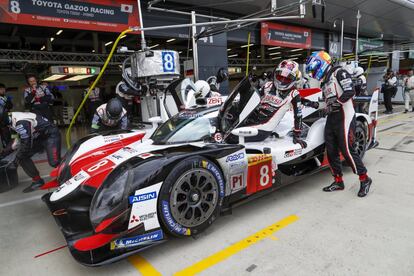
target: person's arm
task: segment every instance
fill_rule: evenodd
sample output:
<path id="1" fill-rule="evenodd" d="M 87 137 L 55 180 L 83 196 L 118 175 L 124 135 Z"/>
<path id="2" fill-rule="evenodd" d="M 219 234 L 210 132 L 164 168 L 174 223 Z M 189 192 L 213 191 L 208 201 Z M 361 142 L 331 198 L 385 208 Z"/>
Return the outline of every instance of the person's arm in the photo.
<path id="1" fill-rule="evenodd" d="M 35 97 L 36 93 L 31 87 L 24 90 L 24 96 L 25 104 L 30 106 L 35 100 Z"/>
<path id="2" fill-rule="evenodd" d="M 42 87 L 39 89 L 42 89 L 44 93 L 44 96 L 40 98 L 39 102 L 49 104 L 53 102 L 53 98 L 52 94 L 49 89 L 48 87 Z"/>
<path id="3" fill-rule="evenodd" d="M 315 101 L 311 101 L 311 100 L 305 98 L 301 98 L 301 102 L 303 106 L 310 107 L 315 108 L 313 109 L 318 109 L 319 107 L 319 102 Z"/>
<path id="4" fill-rule="evenodd" d="M 406 86 L 407 89 L 410 90 L 414 89 L 414 76 L 410 77 L 407 79 Z"/>
<path id="5" fill-rule="evenodd" d="M 28 154 L 30 151 L 32 147 L 32 141 L 31 124 L 30 122 L 22 120 L 23 121 L 18 121 L 16 124 L 15 130 L 20 140 L 20 144 L 16 156 L 19 158 L 25 158 Z"/>
<path id="6" fill-rule="evenodd" d="M 390 86 L 394 86 L 396 84 L 397 80 L 398 79 L 394 76 L 392 77 L 388 80 L 388 83 Z"/>
<path id="7" fill-rule="evenodd" d="M 12 98 L 9 96 L 7 96 L 6 106 L 5 104 L 5 106 L 8 111 L 10 111 L 13 107 Z"/>
<path id="8" fill-rule="evenodd" d="M 345 104 L 348 100 L 352 99 L 355 94 L 355 90 L 354 89 L 351 75 L 345 70 L 341 69 L 339 69 L 336 73 L 336 77 L 340 86 L 342 87 L 343 93 L 337 100 L 340 104 Z"/>
<path id="9" fill-rule="evenodd" d="M 307 146 L 306 142 L 303 141 L 300 136 L 301 135 L 302 127 L 302 103 L 299 91 L 296 90 L 291 93 L 293 93 L 292 97 L 293 97 L 292 101 L 292 105 L 294 113 L 294 120 L 293 139 L 293 143 L 297 144 L 298 142 L 302 148 L 306 148 Z"/>
<path id="10" fill-rule="evenodd" d="M 126 83 L 122 82 L 119 86 L 119 91 L 124 94 L 129 95 L 137 96 L 141 95 L 141 88 L 140 90 L 136 90 L 127 85 Z"/>
<path id="11" fill-rule="evenodd" d="M 121 119 L 120 126 L 122 130 L 127 130 L 128 128 L 128 116 L 125 114 Z"/>

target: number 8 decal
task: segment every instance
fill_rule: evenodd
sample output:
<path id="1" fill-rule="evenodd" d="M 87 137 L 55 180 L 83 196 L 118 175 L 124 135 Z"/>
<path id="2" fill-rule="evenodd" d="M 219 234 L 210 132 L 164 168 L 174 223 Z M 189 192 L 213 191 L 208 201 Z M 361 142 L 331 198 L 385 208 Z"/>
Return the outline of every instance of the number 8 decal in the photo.
<path id="1" fill-rule="evenodd" d="M 21 8 L 20 10 L 19 2 L 17 1 L 10 1 L 10 9 L 12 13 L 19 14 L 21 13 Z"/>
<path id="2" fill-rule="evenodd" d="M 174 72 L 175 70 L 175 63 L 174 52 L 162 52 L 162 56 L 163 72 Z"/>
<path id="3" fill-rule="evenodd" d="M 107 164 L 109 161 L 106 159 L 103 160 L 89 168 L 87 171 L 88 172 L 92 172 Z"/>
<path id="4" fill-rule="evenodd" d="M 263 165 L 260 169 L 260 185 L 263 187 L 268 185 L 270 180 L 269 171 L 269 166 L 267 165 Z"/>

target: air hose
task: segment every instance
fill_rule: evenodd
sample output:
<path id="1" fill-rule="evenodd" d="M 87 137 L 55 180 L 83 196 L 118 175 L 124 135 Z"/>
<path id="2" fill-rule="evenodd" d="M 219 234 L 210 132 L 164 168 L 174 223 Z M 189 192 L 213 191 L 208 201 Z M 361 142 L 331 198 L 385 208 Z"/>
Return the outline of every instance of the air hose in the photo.
<path id="1" fill-rule="evenodd" d="M 93 83 L 89 88 L 80 105 L 76 111 L 71 121 L 66 133 L 66 140 L 67 148 L 70 149 L 71 145 L 71 130 L 76 120 L 76 119 L 87 100 L 91 92 L 95 87 L 97 83 L 98 83 L 106 69 L 107 66 L 112 58 L 113 55 L 115 51 L 117 45 L 121 39 L 121 37 L 130 32 L 135 31 L 135 30 L 130 28 L 125 30 L 121 33 L 119 35 L 115 41 L 109 54 L 102 68 L 102 69 Z"/>

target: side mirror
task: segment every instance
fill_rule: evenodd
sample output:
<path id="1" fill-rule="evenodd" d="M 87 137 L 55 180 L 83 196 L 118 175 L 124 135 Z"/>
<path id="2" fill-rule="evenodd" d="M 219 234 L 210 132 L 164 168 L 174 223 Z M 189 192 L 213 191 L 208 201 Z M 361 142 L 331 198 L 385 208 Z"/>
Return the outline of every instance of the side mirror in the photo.
<path id="1" fill-rule="evenodd" d="M 153 117 L 149 118 L 149 122 L 153 123 L 152 124 L 152 126 L 154 129 L 158 127 L 158 124 L 162 123 L 162 121 L 163 121 L 161 117 L 157 116 L 158 117 Z"/>
<path id="2" fill-rule="evenodd" d="M 245 137 L 250 137 L 258 135 L 258 129 L 250 127 L 239 127 L 241 128 L 237 128 L 231 131 L 232 134 L 239 137 L 239 142 L 240 144 L 244 144 L 245 140 Z"/>

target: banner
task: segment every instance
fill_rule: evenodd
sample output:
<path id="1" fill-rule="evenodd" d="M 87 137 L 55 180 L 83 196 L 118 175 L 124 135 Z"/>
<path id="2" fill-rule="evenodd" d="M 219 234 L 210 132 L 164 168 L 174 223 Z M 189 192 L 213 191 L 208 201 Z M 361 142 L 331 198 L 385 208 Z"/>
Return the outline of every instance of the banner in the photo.
<path id="1" fill-rule="evenodd" d="M 384 42 L 382 41 L 365 39 L 361 38 L 359 39 L 358 40 L 358 53 L 379 52 L 380 52 L 384 51 L 383 46 L 384 48 Z"/>
<path id="2" fill-rule="evenodd" d="M 6 23 L 50 27 L 76 29 L 110 32 L 120 32 L 131 26 L 139 26 L 137 1 L 129 0 L 123 0 L 119 1 L 113 0 L 86 0 L 82 1 L 66 0 L 0 0 L 0 23 Z"/>
<path id="3" fill-rule="evenodd" d="M 307 28 L 291 26 L 283 25 L 281 24 L 265 22 L 261 24 L 261 44 L 271 46 L 278 46 L 294 48 L 300 48 L 311 49 L 311 29 Z"/>

